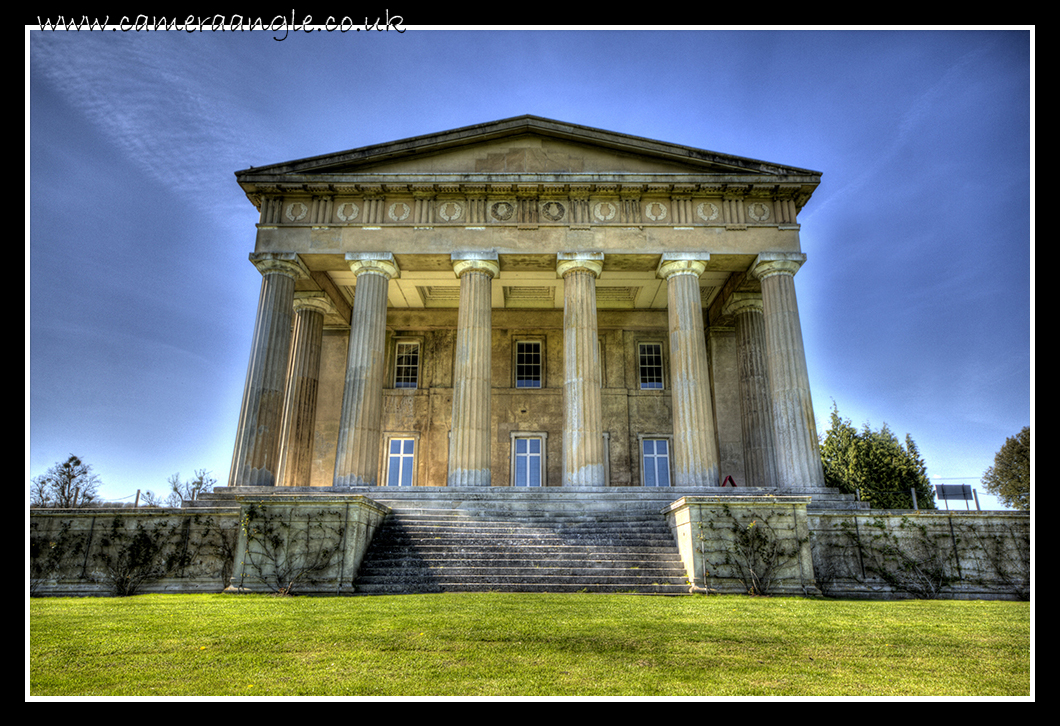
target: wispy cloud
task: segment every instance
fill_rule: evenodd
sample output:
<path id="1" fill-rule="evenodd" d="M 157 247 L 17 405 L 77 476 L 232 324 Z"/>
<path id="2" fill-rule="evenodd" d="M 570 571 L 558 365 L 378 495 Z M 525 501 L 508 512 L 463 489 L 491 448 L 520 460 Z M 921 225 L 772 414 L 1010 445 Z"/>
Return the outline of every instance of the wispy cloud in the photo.
<path id="1" fill-rule="evenodd" d="M 859 192 L 880 174 L 881 170 L 902 153 L 908 153 L 908 146 L 912 138 L 922 130 L 924 124 L 935 122 L 940 116 L 940 106 L 954 89 L 969 86 L 966 78 L 970 68 L 979 63 L 991 53 L 996 44 L 988 42 L 966 53 L 941 74 L 936 82 L 919 94 L 902 114 L 889 140 L 879 153 L 874 156 L 871 163 L 863 168 L 860 174 L 807 211 L 806 219 L 812 215 L 821 213 L 832 204 L 839 203 L 847 204 L 850 197 Z"/>
<path id="2" fill-rule="evenodd" d="M 239 112 L 239 100 L 249 81 L 233 70 L 234 64 L 226 62 L 224 46 L 208 36 L 189 38 L 173 33 L 111 33 L 105 32 L 31 33 L 31 65 L 35 80 L 50 84 L 135 166 L 178 194 L 202 204 L 219 197 L 201 193 L 230 181 L 230 176 L 216 173 L 219 164 L 231 171 L 242 167 L 244 142 L 262 131 L 243 127 L 254 118 Z"/>

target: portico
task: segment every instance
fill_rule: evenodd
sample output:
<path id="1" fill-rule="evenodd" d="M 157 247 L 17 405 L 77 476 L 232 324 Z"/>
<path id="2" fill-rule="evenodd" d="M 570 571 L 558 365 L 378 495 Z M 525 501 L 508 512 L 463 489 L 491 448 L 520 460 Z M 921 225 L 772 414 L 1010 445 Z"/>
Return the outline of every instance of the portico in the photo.
<path id="1" fill-rule="evenodd" d="M 262 272 L 262 292 L 229 486 L 361 487 L 378 486 L 571 488 L 666 486 L 713 489 L 730 479 L 737 487 L 807 489 L 823 487 L 793 276 L 803 262 L 796 216 L 821 179 L 813 172 L 528 116 L 239 172 L 236 178 L 261 214 L 251 260 Z"/>

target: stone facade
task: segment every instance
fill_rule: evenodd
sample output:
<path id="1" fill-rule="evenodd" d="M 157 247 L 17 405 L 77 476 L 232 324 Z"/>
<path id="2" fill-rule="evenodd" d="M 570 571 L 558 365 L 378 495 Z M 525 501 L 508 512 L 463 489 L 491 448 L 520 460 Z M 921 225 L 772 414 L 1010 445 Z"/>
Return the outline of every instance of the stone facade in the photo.
<path id="1" fill-rule="evenodd" d="M 802 263 L 797 215 L 821 180 L 819 173 L 527 116 L 239 172 L 236 179 L 261 214 L 251 260 L 262 272 L 262 292 L 229 485 L 351 487 L 389 485 L 481 487 L 529 486 L 591 488 L 665 485 L 712 489 L 726 482 L 745 486 L 813 491 L 823 485 L 793 277 Z"/>
<path id="2" fill-rule="evenodd" d="M 261 214 L 251 259 L 263 280 L 229 484 L 177 510 L 33 510 L 30 523 L 31 591 L 36 594 L 129 594 L 132 581 L 141 592 L 256 591 L 350 594 L 389 586 L 358 581 L 359 567 L 397 560 L 402 579 L 431 579 L 434 588 L 718 592 L 865 597 L 1030 597 L 1029 514 L 873 511 L 824 486 L 796 297 L 795 275 L 803 262 L 797 217 L 821 179 L 819 173 L 531 117 L 521 117 L 236 173 L 238 182 Z M 665 547 L 646 520 L 671 533 L 678 583 L 630 578 Z M 456 555 L 427 564 L 418 549 L 372 557 L 374 542 L 405 541 L 427 527 L 425 551 L 445 539 Z M 495 553 L 473 578 L 440 586 L 441 571 L 456 572 L 478 547 Z M 509 552 L 528 530 L 534 560 L 515 575 L 526 553 Z M 637 560 L 613 577 L 613 544 Z"/>

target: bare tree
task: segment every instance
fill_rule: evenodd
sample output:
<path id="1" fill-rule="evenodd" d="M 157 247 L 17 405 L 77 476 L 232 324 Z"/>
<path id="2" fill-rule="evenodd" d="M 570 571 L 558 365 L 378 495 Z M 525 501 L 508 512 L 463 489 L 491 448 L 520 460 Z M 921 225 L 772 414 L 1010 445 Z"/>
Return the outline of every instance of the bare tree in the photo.
<path id="1" fill-rule="evenodd" d="M 212 478 L 207 470 L 195 470 L 195 477 L 187 482 L 181 482 L 179 472 L 171 476 L 168 481 L 171 491 L 166 500 L 166 505 L 172 507 L 180 507 L 183 501 L 194 501 L 202 494 L 211 492 L 216 483 L 216 479 Z"/>
<path id="2" fill-rule="evenodd" d="M 58 463 L 52 467 L 43 475 L 36 477 L 31 481 L 30 494 L 31 507 L 79 508 L 95 505 L 101 483 L 98 476 L 92 472 L 91 466 L 84 463 L 75 455 L 71 455 L 65 462 Z"/>

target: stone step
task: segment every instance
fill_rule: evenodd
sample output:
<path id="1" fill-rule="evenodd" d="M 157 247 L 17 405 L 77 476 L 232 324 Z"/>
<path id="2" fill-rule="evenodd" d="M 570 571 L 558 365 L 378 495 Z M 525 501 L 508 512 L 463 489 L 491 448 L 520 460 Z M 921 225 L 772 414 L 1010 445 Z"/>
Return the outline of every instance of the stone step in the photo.
<path id="1" fill-rule="evenodd" d="M 660 515 L 622 512 L 540 511 L 531 512 L 442 509 L 420 505 L 395 507 L 373 539 L 354 586 L 362 594 L 384 593 L 500 590 L 518 592 L 545 591 L 649 592 L 667 594 L 684 594 L 689 591 L 683 565 L 667 524 Z"/>
<path id="2" fill-rule="evenodd" d="M 497 583 L 425 582 L 412 585 L 391 582 L 374 584 L 358 585 L 358 594 L 365 595 L 446 593 L 467 592 L 547 592 L 552 593 L 575 592 L 624 593 L 663 595 L 687 595 L 689 590 L 688 584 L 667 584 L 653 583 L 645 585 L 637 584 L 612 585 L 593 582 L 539 582 Z"/>
<path id="3" fill-rule="evenodd" d="M 366 572 L 373 568 L 390 566 L 394 567 L 407 566 L 411 563 L 427 566 L 443 566 L 451 562 L 473 562 L 480 566 L 507 566 L 511 565 L 541 567 L 581 565 L 596 568 L 618 567 L 622 569 L 634 569 L 638 567 L 681 567 L 683 563 L 669 551 L 658 548 L 643 552 L 632 552 L 627 548 L 617 552 L 583 551 L 554 552 L 549 548 L 540 548 L 535 552 L 516 552 L 511 548 L 498 548 L 493 551 L 446 548 L 436 548 L 428 551 L 403 549 L 397 550 L 375 551 L 363 562 L 360 572 Z"/>
<path id="4" fill-rule="evenodd" d="M 382 567 L 378 565 L 364 568 L 358 575 L 358 582 L 367 582 L 391 577 L 397 570 L 403 578 L 413 577 L 442 578 L 454 581 L 482 581 L 493 579 L 500 581 L 531 580 L 544 577 L 589 578 L 597 582 L 615 582 L 669 580 L 684 581 L 683 575 L 677 575 L 672 567 L 644 567 L 638 566 L 614 567 L 610 566 L 594 567 L 585 563 L 574 563 L 570 566 L 515 566 L 507 564 L 467 564 L 460 559 L 431 566 L 415 565 Z"/>
<path id="5" fill-rule="evenodd" d="M 642 531 L 619 531 L 593 530 L 572 532 L 568 531 L 551 531 L 538 528 L 521 529 L 515 526 L 495 527 L 484 527 L 477 524 L 472 524 L 465 527 L 447 525 L 391 528 L 376 535 L 383 538 L 389 537 L 408 541 L 420 539 L 448 539 L 452 538 L 486 540 L 491 538 L 547 540 L 558 544 L 565 543 L 575 544 L 581 542 L 648 542 L 652 541 L 671 542 L 673 536 L 668 532 Z"/>

